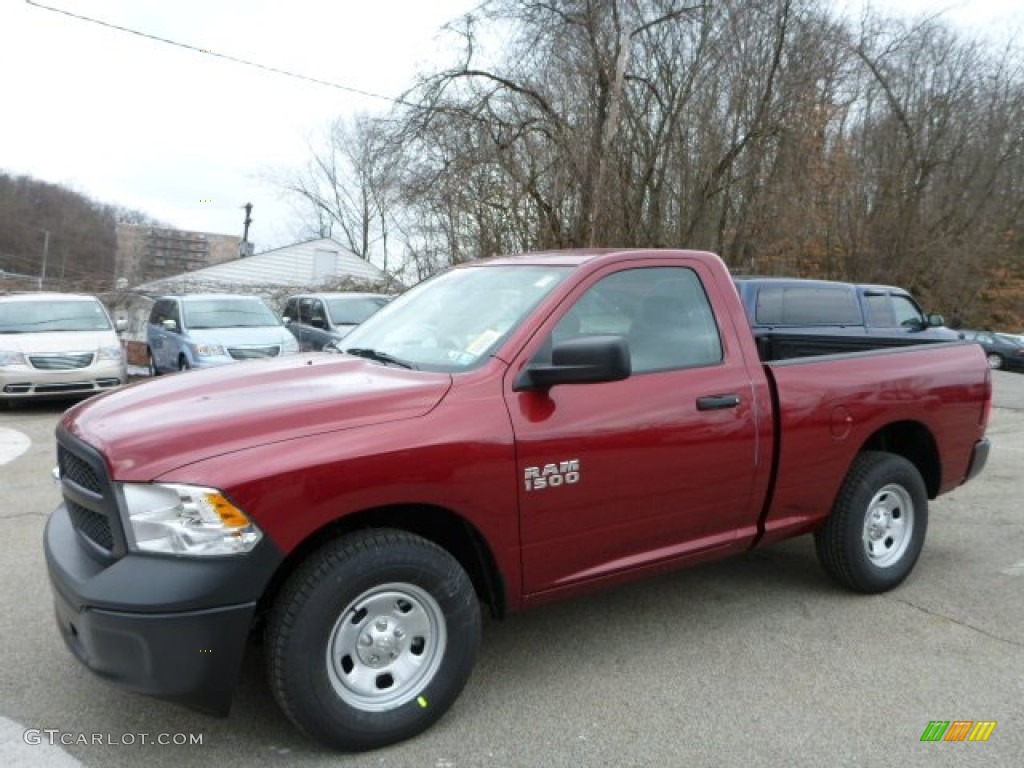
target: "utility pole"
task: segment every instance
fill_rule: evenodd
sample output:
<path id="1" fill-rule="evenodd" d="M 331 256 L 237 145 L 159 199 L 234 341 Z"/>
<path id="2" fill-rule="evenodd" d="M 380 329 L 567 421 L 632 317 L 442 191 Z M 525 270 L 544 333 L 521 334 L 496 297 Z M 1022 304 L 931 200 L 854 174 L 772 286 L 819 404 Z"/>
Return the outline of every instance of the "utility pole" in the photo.
<path id="1" fill-rule="evenodd" d="M 50 234 L 48 230 L 43 230 L 44 237 L 43 256 L 41 272 L 38 282 L 38 290 L 43 291 L 43 285 L 46 275 L 48 252 L 48 247 Z"/>
<path id="2" fill-rule="evenodd" d="M 248 242 L 248 236 L 249 228 L 252 222 L 251 213 L 253 206 L 251 203 L 247 203 L 244 207 L 246 214 L 244 225 L 243 237 L 241 245 L 241 255 L 246 256 L 251 255 L 251 249 Z"/>

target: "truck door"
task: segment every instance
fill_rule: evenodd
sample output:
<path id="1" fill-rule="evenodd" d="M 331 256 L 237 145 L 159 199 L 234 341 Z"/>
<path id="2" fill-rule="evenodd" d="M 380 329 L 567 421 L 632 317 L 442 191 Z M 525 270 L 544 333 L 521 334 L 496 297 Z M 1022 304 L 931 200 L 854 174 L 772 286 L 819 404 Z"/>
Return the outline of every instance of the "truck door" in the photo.
<path id="1" fill-rule="evenodd" d="M 523 359 L 511 367 L 511 377 L 531 361 L 550 361 L 551 347 L 567 337 L 591 334 L 624 334 L 630 347 L 633 374 L 619 382 L 555 386 L 546 391 L 514 391 L 511 381 L 505 386 L 516 440 L 525 594 L 533 594 L 724 548 L 745 546 L 756 530 L 758 511 L 751 494 L 757 469 L 758 413 L 752 402 L 752 383 L 739 352 L 716 320 L 704 285 L 713 279 L 701 262 L 668 266 L 655 260 L 608 268 L 582 283 L 523 350 Z"/>

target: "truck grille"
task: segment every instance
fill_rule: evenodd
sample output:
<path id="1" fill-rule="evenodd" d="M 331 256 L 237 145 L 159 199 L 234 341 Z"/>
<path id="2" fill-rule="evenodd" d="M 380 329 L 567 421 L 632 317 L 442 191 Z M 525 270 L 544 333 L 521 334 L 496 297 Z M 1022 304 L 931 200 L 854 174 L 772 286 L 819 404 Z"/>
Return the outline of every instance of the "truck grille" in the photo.
<path id="1" fill-rule="evenodd" d="M 69 451 L 63 446 L 58 446 L 58 462 L 61 478 L 69 480 L 94 493 L 102 494 L 102 487 L 96 473 L 88 463 Z"/>
<path id="2" fill-rule="evenodd" d="M 280 345 L 273 345 L 271 346 L 249 347 L 229 347 L 227 351 L 232 358 L 236 360 L 242 360 L 257 359 L 275 357 L 280 354 Z"/>
<path id="3" fill-rule="evenodd" d="M 84 353 L 67 353 L 30 355 L 29 360 L 34 368 L 41 370 L 71 370 L 89 367 L 92 363 L 94 358 L 94 352 Z"/>
<path id="4" fill-rule="evenodd" d="M 102 562 L 112 562 L 126 553 L 126 542 L 113 487 L 103 457 L 92 447 L 70 434 L 61 427 L 57 428 L 57 456 L 62 494 L 72 525 L 89 555 Z"/>
<path id="5" fill-rule="evenodd" d="M 88 539 L 107 552 L 111 552 L 115 546 L 109 520 L 104 516 L 70 501 L 66 501 L 66 503 L 73 526 L 81 535 Z"/>

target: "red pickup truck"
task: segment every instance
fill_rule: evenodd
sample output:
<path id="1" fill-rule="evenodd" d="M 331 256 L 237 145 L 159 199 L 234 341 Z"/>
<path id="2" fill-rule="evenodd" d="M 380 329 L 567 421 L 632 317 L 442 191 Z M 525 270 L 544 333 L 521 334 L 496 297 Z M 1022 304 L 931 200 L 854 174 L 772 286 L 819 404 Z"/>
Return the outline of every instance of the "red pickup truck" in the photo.
<path id="1" fill-rule="evenodd" d="M 533 254 L 462 265 L 424 283 L 385 307 L 345 339 L 345 354 L 316 353 L 180 374 L 98 397 L 67 411 L 56 430 L 62 503 L 47 522 L 45 548 L 60 632 L 76 657 L 103 679 L 216 714 L 227 714 L 248 636 L 262 630 L 270 688 L 285 713 L 305 732 L 339 749 L 362 750 L 409 738 L 446 712 L 468 680 L 480 640 L 480 605 L 497 615 L 813 532 L 824 571 L 851 590 L 875 594 L 906 579 L 923 548 L 930 500 L 981 472 L 990 448 L 985 432 L 991 404 L 990 372 L 979 346 L 955 342 L 780 361 L 761 361 L 730 274 L 716 255 L 692 251 L 620 250 Z"/>

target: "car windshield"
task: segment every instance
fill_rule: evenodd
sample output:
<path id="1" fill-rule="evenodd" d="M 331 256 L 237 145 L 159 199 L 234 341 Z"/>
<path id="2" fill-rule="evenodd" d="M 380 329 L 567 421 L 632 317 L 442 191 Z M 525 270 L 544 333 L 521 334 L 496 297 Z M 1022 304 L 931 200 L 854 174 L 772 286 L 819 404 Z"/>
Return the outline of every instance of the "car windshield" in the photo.
<path id="1" fill-rule="evenodd" d="M 190 300 L 183 302 L 185 326 L 194 330 L 201 329 L 239 327 L 262 327 L 280 325 L 280 321 L 270 308 L 259 298 L 212 298 L 210 299 Z"/>
<path id="2" fill-rule="evenodd" d="M 345 352 L 425 370 L 456 372 L 470 369 L 483 362 L 522 321 L 527 314 L 571 271 L 571 267 L 526 265 L 479 266 L 453 269 L 422 283 L 383 308 L 346 337 L 342 345 Z"/>
<path id="3" fill-rule="evenodd" d="M 326 300 L 327 310 L 334 325 L 357 325 L 363 322 L 387 303 L 387 299 L 383 297 L 339 297 Z"/>
<path id="4" fill-rule="evenodd" d="M 103 331 L 112 328 L 107 315 L 100 302 L 87 300 L 77 301 L 57 300 L 49 298 L 44 300 L 0 302 L 0 333 L 21 333 L 87 331 Z"/>

